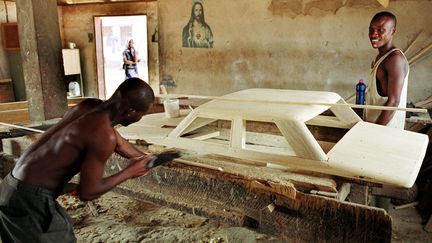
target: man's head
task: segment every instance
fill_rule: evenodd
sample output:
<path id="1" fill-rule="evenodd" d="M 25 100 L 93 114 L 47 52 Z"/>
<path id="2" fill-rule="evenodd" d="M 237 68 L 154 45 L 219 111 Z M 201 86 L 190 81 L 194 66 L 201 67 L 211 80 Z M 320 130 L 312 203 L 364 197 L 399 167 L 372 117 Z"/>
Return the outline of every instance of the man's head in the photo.
<path id="1" fill-rule="evenodd" d="M 191 14 L 192 18 L 200 22 L 204 22 L 204 14 L 203 5 L 199 2 L 195 2 L 192 7 L 192 12 Z"/>
<path id="2" fill-rule="evenodd" d="M 122 119 L 120 122 L 124 127 L 135 122 L 139 121 L 146 113 L 154 101 L 154 93 L 150 86 L 145 82 L 138 78 L 131 78 L 126 80 L 119 86 L 110 99 L 120 103 L 122 110 L 124 110 Z"/>
<path id="3" fill-rule="evenodd" d="M 379 48 L 387 45 L 392 43 L 392 38 L 396 31 L 396 26 L 397 22 L 396 18 L 392 13 L 385 11 L 376 14 L 372 19 L 369 28 L 369 37 L 373 48 Z"/>
<path id="4" fill-rule="evenodd" d="M 133 39 L 130 39 L 128 42 L 128 48 L 133 48 L 134 47 L 134 43 Z"/>

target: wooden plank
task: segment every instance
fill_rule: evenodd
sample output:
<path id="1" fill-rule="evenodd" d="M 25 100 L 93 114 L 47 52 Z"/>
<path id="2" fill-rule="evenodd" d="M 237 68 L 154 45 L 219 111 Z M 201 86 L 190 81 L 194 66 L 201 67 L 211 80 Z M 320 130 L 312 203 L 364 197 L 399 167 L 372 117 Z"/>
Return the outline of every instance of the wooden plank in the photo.
<path id="1" fill-rule="evenodd" d="M 366 177 L 396 186 L 408 188 L 412 186 L 419 172 L 426 150 L 428 143 L 428 137 L 425 135 L 365 122 L 359 122 L 336 144 L 328 154 L 329 159 L 328 162 L 333 168 L 345 171 L 349 171 L 360 176 Z"/>
<path id="2" fill-rule="evenodd" d="M 29 123 L 28 102 L 26 101 L 22 101 L 18 102 L 0 103 L 0 121 L 2 122 L 15 124 L 22 123 L 22 124 Z M 68 106 L 69 108 L 81 102 L 81 101 L 86 98 L 75 98 L 71 99 L 68 99 Z"/>
<path id="3" fill-rule="evenodd" d="M 206 132 L 198 133 L 187 136 L 186 137 L 191 139 L 200 140 L 204 140 L 215 137 L 220 136 L 220 132 L 218 131 L 214 131 L 210 132 Z"/>
<path id="4" fill-rule="evenodd" d="M 197 129 L 207 125 L 215 121 L 216 121 L 216 119 L 204 118 L 198 117 L 182 132 L 182 134 L 186 134 Z"/>
<path id="5" fill-rule="evenodd" d="M 322 149 L 303 122 L 292 120 L 279 120 L 275 122 L 290 145 L 294 150 L 297 156 L 302 158 L 320 161 L 327 161 L 327 156 Z"/>
<path id="6" fill-rule="evenodd" d="M 29 121 L 29 116 L 28 109 L 22 109 L 22 110 L 2 111 L 0 113 L 0 121 L 8 123 L 14 123 L 12 124 L 21 123 L 28 123 Z"/>
<path id="7" fill-rule="evenodd" d="M 232 120 L 231 136 L 232 140 L 230 141 L 231 143 L 230 147 L 231 146 L 232 148 L 241 149 L 245 148 L 246 134 L 246 121 L 243 120 L 242 117 L 238 116 Z"/>
<path id="8" fill-rule="evenodd" d="M 341 201 L 345 201 L 350 192 L 351 186 L 351 184 L 349 183 L 341 183 L 341 184 L 338 189 L 338 194 L 337 199 Z"/>
<path id="9" fill-rule="evenodd" d="M 185 131 L 197 117 L 198 113 L 196 110 L 193 110 L 183 119 L 169 135 L 169 137 L 174 138 L 180 137 L 182 135 L 186 133 Z"/>
<path id="10" fill-rule="evenodd" d="M 356 124 L 358 122 L 363 120 L 355 113 L 353 109 L 352 109 L 347 106 L 332 106 L 330 109 L 337 118 L 341 121 L 352 126 Z M 337 103 L 337 104 L 348 105 L 343 99 L 340 99 Z"/>
<path id="11" fill-rule="evenodd" d="M 312 112 L 312 114 L 316 112 L 318 107 L 325 108 L 323 111 L 319 111 L 318 114 L 310 116 L 307 120 L 319 114 L 330 107 L 337 106 L 366 109 L 385 110 L 397 110 L 424 113 L 428 111 L 425 109 L 396 107 L 367 105 L 362 105 L 342 103 L 336 103 L 341 97 L 337 94 L 332 92 L 316 91 L 292 90 L 270 89 L 247 89 L 219 97 L 217 96 L 190 95 L 180 94 L 158 95 L 159 98 L 172 99 L 183 99 L 187 98 L 198 99 L 204 99 L 213 100 L 203 105 L 209 106 L 213 109 L 223 106 L 240 103 L 236 109 L 240 109 L 243 113 L 255 103 L 270 104 L 274 107 L 278 105 L 293 106 L 303 106 L 304 111 L 304 106 L 308 106 L 308 109 L 302 114 L 306 114 Z M 332 101 L 325 100 L 321 102 L 322 98 L 326 99 L 331 97 Z M 335 95 L 340 98 L 334 100 Z M 266 112 L 272 111 L 273 113 L 275 110 L 271 109 Z M 302 113 L 296 112 L 297 116 Z M 279 107 L 283 109 L 283 106 Z"/>
<path id="12" fill-rule="evenodd" d="M 16 128 L 20 129 L 34 132 L 38 133 L 42 133 L 46 132 L 44 130 L 36 129 L 28 127 L 16 125 L 2 122 L 0 122 L 0 126 L 3 126 L 12 128 Z"/>
<path id="13" fill-rule="evenodd" d="M 338 118 L 330 116 L 318 116 L 316 117 L 311 119 L 306 122 L 307 125 L 321 126 L 328 127 L 340 128 L 349 129 L 354 125 L 351 123 L 344 122 L 339 120 Z"/>
<path id="14" fill-rule="evenodd" d="M 20 101 L 18 102 L 14 102 L 0 103 L 0 111 L 15 110 L 24 109 L 28 109 L 28 102 L 26 101 Z"/>

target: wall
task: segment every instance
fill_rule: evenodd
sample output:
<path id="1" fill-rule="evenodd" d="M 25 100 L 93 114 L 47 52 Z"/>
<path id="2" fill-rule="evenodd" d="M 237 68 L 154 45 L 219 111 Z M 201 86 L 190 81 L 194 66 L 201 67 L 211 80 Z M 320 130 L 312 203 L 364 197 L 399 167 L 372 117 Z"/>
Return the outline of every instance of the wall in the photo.
<path id="1" fill-rule="evenodd" d="M 157 43 L 151 43 L 151 36 L 157 24 L 157 2 L 141 2 L 98 4 L 91 4 L 64 6 L 61 7 L 62 17 L 62 37 L 64 48 L 67 42 L 75 42 L 81 53 L 81 64 L 83 76 L 85 95 L 94 97 L 98 97 L 97 86 L 96 59 L 96 55 L 94 39 L 94 24 L 93 22 L 94 16 L 138 15 L 139 14 L 146 14 L 148 23 L 149 63 L 149 83 L 153 88 L 158 89 L 159 77 L 156 67 L 158 56 Z M 89 40 L 88 34 L 93 34 L 93 41 Z"/>
<path id="2" fill-rule="evenodd" d="M 256 87 L 334 91 L 346 98 L 355 92 L 355 85 L 359 78 L 368 79 L 371 61 L 377 54 L 377 50 L 371 48 L 368 37 L 368 29 L 371 17 L 377 12 L 385 9 L 373 0 L 255 0 L 252 5 L 250 0 L 204 0 L 205 20 L 212 30 L 214 38 L 214 48 L 182 48 L 182 30 L 190 18 L 192 0 L 158 0 L 159 22 L 160 74 L 163 79 L 172 79 L 177 87 L 169 91 L 186 94 L 219 95 L 243 89 Z M 430 14 L 432 10 L 432 1 L 413 0 L 409 1 L 393 0 L 387 10 L 393 12 L 398 18 L 398 27 L 395 42 L 403 51 L 413 39 L 416 33 L 424 31 L 408 56 L 411 56 L 431 42 L 432 28 L 430 24 Z M 421 100 L 432 94 L 432 87 L 429 72 L 432 61 L 432 56 L 428 56 L 411 68 L 409 92 L 409 101 Z"/>

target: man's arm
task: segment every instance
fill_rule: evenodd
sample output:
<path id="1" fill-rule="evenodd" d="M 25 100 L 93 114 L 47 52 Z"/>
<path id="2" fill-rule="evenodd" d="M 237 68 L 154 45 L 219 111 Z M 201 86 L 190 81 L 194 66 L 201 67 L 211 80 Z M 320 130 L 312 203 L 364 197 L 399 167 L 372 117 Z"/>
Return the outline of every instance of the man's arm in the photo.
<path id="1" fill-rule="evenodd" d="M 142 151 L 138 150 L 137 148 L 124 138 L 121 135 L 117 130 L 114 130 L 116 137 L 116 145 L 115 152 L 122 156 L 123 157 L 128 159 L 133 158 L 139 157 L 145 155 Z"/>
<path id="2" fill-rule="evenodd" d="M 400 98 L 402 90 L 404 83 L 404 79 L 406 75 L 407 71 L 407 64 L 406 60 L 400 52 L 396 52 L 392 55 L 391 55 L 384 65 L 384 70 L 387 74 L 387 95 L 388 97 L 387 102 L 383 105 L 386 106 L 397 107 L 400 102 Z M 387 125 L 389 121 L 394 117 L 395 111 L 383 110 L 375 123 L 383 125 Z"/>
<path id="3" fill-rule="evenodd" d="M 100 122 L 94 121 L 99 126 L 92 126 L 92 128 L 87 128 L 94 130 L 92 135 L 83 135 L 85 140 L 86 154 L 82 162 L 80 173 L 80 183 L 78 187 L 78 195 L 81 200 L 91 200 L 98 197 L 124 181 L 132 177 L 137 173 L 133 170 L 138 170 L 139 164 L 135 165 L 134 167 L 130 166 L 127 167 L 118 173 L 103 179 L 104 170 L 106 162 L 115 149 L 116 145 L 116 136 L 114 132 L 114 129 L 107 124 L 100 124 Z M 105 141 L 102 145 L 100 141 Z"/>
<path id="4" fill-rule="evenodd" d="M 134 62 L 127 59 L 126 55 L 127 55 L 124 51 L 123 56 L 124 65 L 125 64 L 134 64 Z"/>
<path id="5" fill-rule="evenodd" d="M 107 124 L 100 124 L 103 122 L 96 122 L 97 119 L 93 119 L 94 124 L 99 124 L 95 127 L 86 128 L 93 131 L 84 134 L 90 134 L 85 139 L 86 154 L 81 165 L 80 176 L 80 183 L 77 192 L 81 200 L 93 200 L 128 179 L 146 175 L 151 168 L 161 165 L 180 156 L 179 152 L 171 151 L 166 152 L 156 155 L 152 155 L 136 157 L 132 158 L 126 168 L 115 174 L 105 178 L 103 176 L 106 162 L 110 156 L 115 151 L 117 144 L 117 139 L 115 130 Z M 104 140 L 103 144 L 99 143 Z"/>

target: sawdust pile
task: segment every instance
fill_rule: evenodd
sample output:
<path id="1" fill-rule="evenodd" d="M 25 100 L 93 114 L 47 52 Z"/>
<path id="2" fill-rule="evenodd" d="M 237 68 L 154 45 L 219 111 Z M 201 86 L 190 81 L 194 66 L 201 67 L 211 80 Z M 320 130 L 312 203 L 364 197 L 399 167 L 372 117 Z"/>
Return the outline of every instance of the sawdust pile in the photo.
<path id="1" fill-rule="evenodd" d="M 273 238 L 269 236 L 257 233 L 246 228 L 238 227 L 231 227 L 221 222 L 216 221 L 174 210 L 166 207 L 162 207 L 129 198 L 125 196 L 109 192 L 98 199 L 90 202 L 83 202 L 72 196 L 68 195 L 61 196 L 58 200 L 61 205 L 65 207 L 74 222 L 74 229 L 78 242 L 215 242 L 256 242 L 272 240 Z"/>

